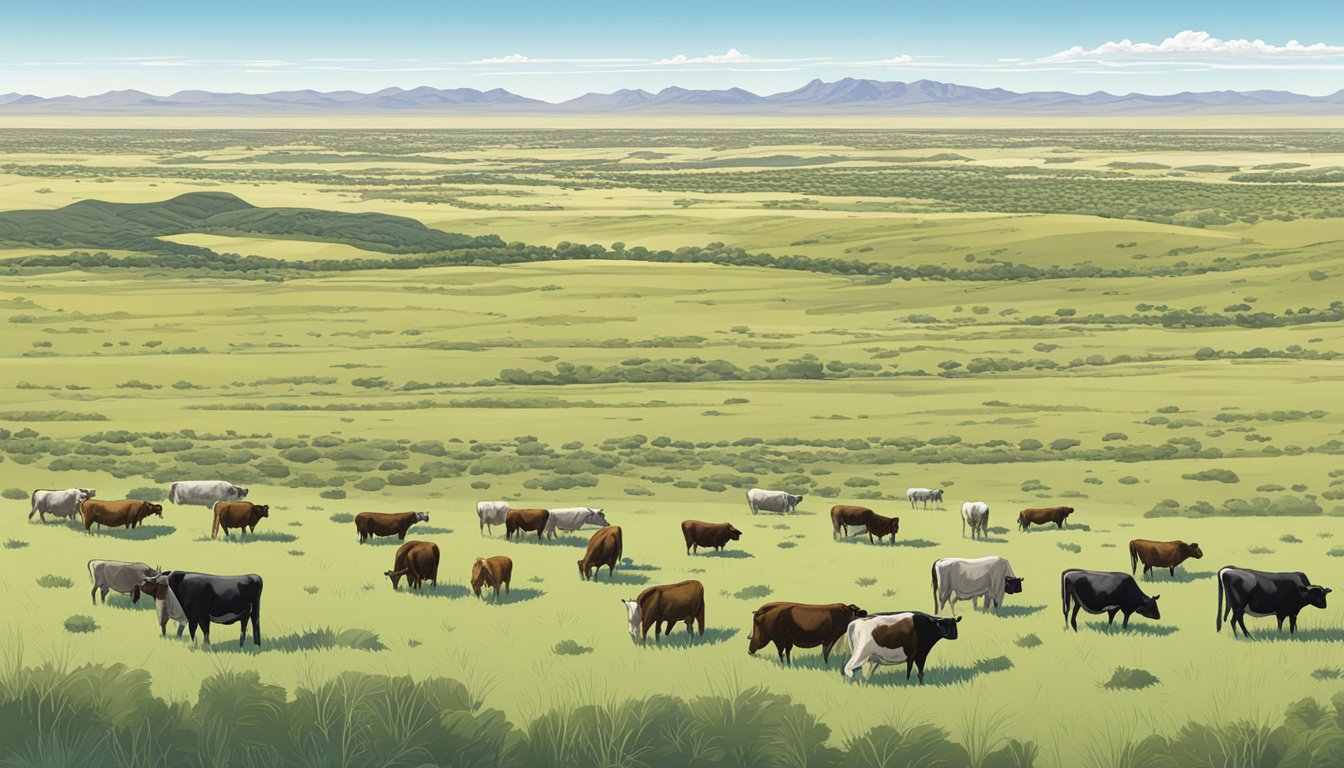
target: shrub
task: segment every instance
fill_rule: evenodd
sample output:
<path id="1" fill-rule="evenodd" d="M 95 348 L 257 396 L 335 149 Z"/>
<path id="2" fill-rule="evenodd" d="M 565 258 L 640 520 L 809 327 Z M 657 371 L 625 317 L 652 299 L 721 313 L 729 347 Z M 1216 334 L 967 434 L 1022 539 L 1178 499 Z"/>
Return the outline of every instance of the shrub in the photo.
<path id="1" fill-rule="evenodd" d="M 1082 548 L 1080 545 L 1074 543 L 1064 542 L 1057 542 L 1057 547 L 1065 551 L 1076 554 L 1081 552 Z"/>
<path id="2" fill-rule="evenodd" d="M 320 492 L 319 495 L 322 499 L 338 500 L 346 498 L 346 492 L 341 489 L 328 489 Z"/>
<path id="3" fill-rule="evenodd" d="M 1128 436 L 1124 433 L 1120 432 L 1110 432 L 1102 437 L 1103 442 L 1120 441 L 1124 441 L 1128 440 Z"/>
<path id="4" fill-rule="evenodd" d="M 433 478 L 427 475 L 413 472 L 401 473 L 392 472 L 387 476 L 387 483 L 391 485 L 403 487 L 421 485 L 429 484 Z"/>
<path id="5" fill-rule="evenodd" d="M 370 476 L 361 479 L 352 484 L 358 490 L 369 492 L 375 492 L 380 491 L 388 484 L 381 476 Z"/>
<path id="6" fill-rule="evenodd" d="M 769 596 L 773 591 L 769 586 L 763 585 L 752 585 L 743 588 L 731 595 L 735 598 L 741 600 L 759 599 Z"/>
<path id="7" fill-rule="evenodd" d="M 126 498 L 150 502 L 161 502 L 165 500 L 167 496 L 166 492 L 160 488 L 156 487 L 148 487 L 142 486 L 130 489 L 126 494 Z"/>
<path id="8" fill-rule="evenodd" d="M 1019 449 L 1026 451 L 1031 451 L 1040 450 L 1044 445 L 1037 439 L 1027 438 L 1019 441 L 1018 445 Z"/>
<path id="9" fill-rule="evenodd" d="M 861 587 L 866 587 L 875 585 L 878 580 L 874 577 L 861 577 L 854 582 Z"/>
<path id="10" fill-rule="evenodd" d="M 1118 689 L 1135 690 L 1145 688 L 1160 683 L 1159 679 L 1146 670 L 1123 667 L 1117 667 L 1110 680 L 1104 683 L 1103 687 L 1110 689 Z"/>
<path id="11" fill-rule="evenodd" d="M 84 615 L 74 615 L 64 620 L 64 626 L 67 631 L 73 633 L 87 633 L 96 631 L 99 627 L 92 617 Z"/>
<path id="12" fill-rule="evenodd" d="M 0 496 L 6 499 L 15 500 L 26 500 L 30 498 L 30 494 L 25 490 L 18 488 L 7 488 L 0 492 Z"/>
<path id="13" fill-rule="evenodd" d="M 1063 438 L 1052 441 L 1050 447 L 1052 451 L 1064 451 L 1077 446 L 1081 445 L 1081 441 L 1069 438 Z"/>
<path id="14" fill-rule="evenodd" d="M 640 486 L 629 486 L 624 489 L 624 494 L 632 496 L 653 496 L 654 492 L 646 487 Z"/>
<path id="15" fill-rule="evenodd" d="M 486 490 L 491 487 L 491 483 L 487 481 L 481 481 L 480 480 L 471 482 L 470 487 L 476 490 Z M 358 487 L 358 483 L 356 483 L 356 487 Z"/>
<path id="16" fill-rule="evenodd" d="M 20 549 L 28 546 L 28 542 L 16 539 L 9 539 L 5 541 L 4 546 L 7 549 Z"/>
<path id="17" fill-rule="evenodd" d="M 878 485 L 877 481 L 869 478 L 861 477 L 851 477 L 853 478 L 846 479 L 843 484 L 847 487 L 858 488 L 863 488 L 874 487 Z"/>
<path id="18" fill-rule="evenodd" d="M 1023 648 L 1033 648 L 1044 644 L 1036 634 L 1028 634 L 1027 635 L 1018 637 L 1015 641 L 1016 645 Z"/>
<path id="19" fill-rule="evenodd" d="M 1132 476 L 1123 476 L 1116 481 L 1121 484 L 1128 485 L 1132 485 L 1137 484 L 1140 482 L 1139 478 Z"/>
<path id="20" fill-rule="evenodd" d="M 1200 481 L 1213 481 L 1228 484 L 1238 483 L 1240 480 L 1239 476 L 1234 472 L 1229 470 L 1215 468 L 1181 475 L 1182 479 Z"/>
<path id="21" fill-rule="evenodd" d="M 557 655 L 570 655 L 574 656 L 587 654 L 593 652 L 593 648 L 581 645 L 575 641 L 566 639 L 556 643 L 553 649 L 553 653 Z"/>
<path id="22" fill-rule="evenodd" d="M 349 524 L 354 522 L 354 515 L 347 513 L 334 513 L 328 518 L 333 522 L 339 524 Z"/>
<path id="23" fill-rule="evenodd" d="M 47 588 L 70 588 L 74 586 L 74 582 L 70 579 L 65 577 L 52 574 L 47 574 L 37 579 L 36 582 L 40 587 Z"/>
<path id="24" fill-rule="evenodd" d="M 1344 676 L 1344 671 L 1336 667 L 1322 667 L 1315 670 L 1310 674 L 1312 678 L 1322 681 L 1339 679 L 1342 676 Z"/>

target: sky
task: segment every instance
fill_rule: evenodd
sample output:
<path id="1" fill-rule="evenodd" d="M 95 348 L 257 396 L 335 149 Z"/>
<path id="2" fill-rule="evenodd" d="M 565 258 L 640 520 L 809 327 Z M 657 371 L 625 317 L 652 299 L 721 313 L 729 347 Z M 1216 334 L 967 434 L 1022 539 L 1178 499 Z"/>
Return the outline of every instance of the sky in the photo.
<path id="1" fill-rule="evenodd" d="M 162 95 L 185 89 L 254 92 L 295 89 L 374 91 L 386 87 L 499 88 L 550 101 L 623 88 L 742 88 L 764 94 L 790 90 L 816 78 L 829 81 L 850 77 L 908 81 L 926 79 L 1005 89 L 1171 93 L 1188 90 L 1277 89 L 1320 95 L 1344 89 L 1344 12 L 1338 2 L 1293 1 L 1280 3 L 1192 0 L 1093 2 L 858 2 L 854 0 L 747 2 L 729 0 L 517 1 L 232 0 L 227 3 L 63 0 L 59 3 L 5 3 L 0 51 L 0 91 L 48 97 L 136 89 Z"/>

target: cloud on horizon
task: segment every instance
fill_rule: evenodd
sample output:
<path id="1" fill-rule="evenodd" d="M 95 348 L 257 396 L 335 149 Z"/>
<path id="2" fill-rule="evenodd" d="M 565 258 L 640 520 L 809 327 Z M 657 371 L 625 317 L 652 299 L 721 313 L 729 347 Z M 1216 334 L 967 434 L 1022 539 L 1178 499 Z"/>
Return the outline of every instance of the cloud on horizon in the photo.
<path id="1" fill-rule="evenodd" d="M 1129 39 L 1110 41 L 1091 49 L 1076 45 L 1060 52 L 1036 59 L 1035 63 L 1049 64 L 1112 58 L 1154 58 L 1177 59 L 1208 57 L 1232 57 L 1247 58 L 1270 57 L 1319 57 L 1344 56 L 1344 46 L 1331 45 L 1321 42 L 1305 45 L 1296 40 L 1290 40 L 1283 45 L 1274 45 L 1259 39 L 1251 40 L 1244 39 L 1224 40 L 1213 36 L 1206 31 L 1184 30 L 1158 43 L 1133 42 Z"/>

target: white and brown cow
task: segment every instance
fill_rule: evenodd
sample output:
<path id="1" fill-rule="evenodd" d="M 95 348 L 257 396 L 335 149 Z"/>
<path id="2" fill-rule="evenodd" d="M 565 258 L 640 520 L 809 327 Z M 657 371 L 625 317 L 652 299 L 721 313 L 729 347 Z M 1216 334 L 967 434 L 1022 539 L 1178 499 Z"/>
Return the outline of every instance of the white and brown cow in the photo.
<path id="1" fill-rule="evenodd" d="M 918 682 L 923 683 L 925 666 L 929 652 L 938 641 L 944 639 L 957 640 L 959 618 L 944 618 L 913 611 L 877 615 L 856 619 L 848 625 L 847 636 L 852 653 L 842 671 L 846 677 L 853 678 L 854 672 L 867 665 L 866 678 L 871 679 L 878 666 L 905 664 L 907 669 L 906 680 L 910 678 L 912 668 L 918 666 Z"/>

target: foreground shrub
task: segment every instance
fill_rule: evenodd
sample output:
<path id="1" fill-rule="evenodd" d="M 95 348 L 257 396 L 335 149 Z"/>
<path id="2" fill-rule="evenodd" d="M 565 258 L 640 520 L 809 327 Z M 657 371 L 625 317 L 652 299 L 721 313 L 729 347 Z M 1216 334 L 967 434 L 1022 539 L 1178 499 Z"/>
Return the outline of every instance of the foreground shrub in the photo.
<path id="1" fill-rule="evenodd" d="M 1112 676 L 1103 686 L 1110 689 L 1142 689 L 1157 684 L 1160 680 L 1146 670 L 1123 667 L 1117 667 Z"/>
<path id="2" fill-rule="evenodd" d="M 64 621 L 64 626 L 67 631 L 73 633 L 86 633 L 98 630 L 98 625 L 91 617 L 84 615 L 75 615 L 68 618 Z"/>

